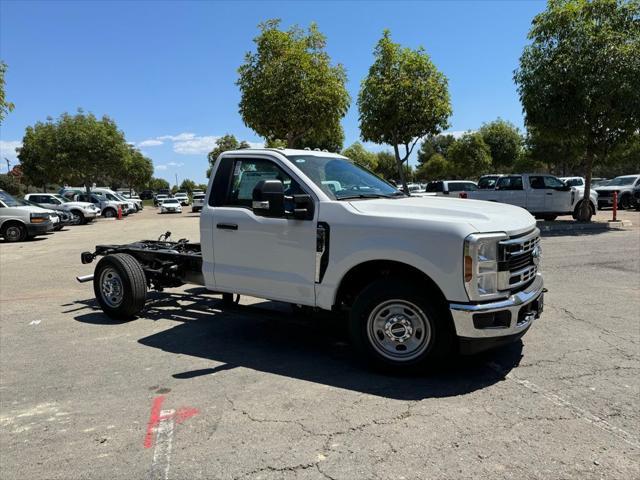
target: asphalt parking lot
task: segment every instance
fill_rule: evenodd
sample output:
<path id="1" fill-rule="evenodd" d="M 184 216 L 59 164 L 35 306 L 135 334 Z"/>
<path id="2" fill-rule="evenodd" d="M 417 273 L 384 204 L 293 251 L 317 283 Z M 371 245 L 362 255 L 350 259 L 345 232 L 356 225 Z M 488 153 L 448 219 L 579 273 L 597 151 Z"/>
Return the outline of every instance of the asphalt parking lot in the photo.
<path id="1" fill-rule="evenodd" d="M 522 341 L 500 350 L 460 360 L 422 377 L 390 377 L 367 371 L 357 362 L 336 322 L 295 316 L 286 305 L 243 297 L 240 307 L 223 311 L 218 297 L 192 285 L 154 295 L 144 316 L 132 322 L 113 323 L 95 307 L 91 283 L 77 284 L 74 276 L 91 273 L 93 266 L 80 265 L 79 254 L 99 243 L 123 243 L 173 232 L 173 238 L 199 239 L 197 214 L 158 215 L 153 207 L 122 221 L 99 221 L 20 244 L 0 243 L 0 476 L 4 479 L 111 479 L 115 478 L 166 479 L 404 479 L 523 478 L 628 479 L 640 477 L 640 213 L 621 212 L 635 224 L 630 230 L 544 236 L 542 271 L 548 288 L 544 314 Z"/>

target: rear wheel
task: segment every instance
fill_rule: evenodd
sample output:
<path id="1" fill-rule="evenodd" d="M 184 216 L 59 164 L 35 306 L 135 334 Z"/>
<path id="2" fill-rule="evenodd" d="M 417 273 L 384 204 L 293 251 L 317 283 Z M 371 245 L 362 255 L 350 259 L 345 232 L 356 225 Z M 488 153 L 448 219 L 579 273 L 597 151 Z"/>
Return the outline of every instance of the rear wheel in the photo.
<path id="1" fill-rule="evenodd" d="M 21 224 L 17 223 L 8 223 L 3 226 L 2 231 L 2 235 L 7 242 L 15 242 L 24 241 L 27 237 L 27 230 L 25 226 Z"/>
<path id="2" fill-rule="evenodd" d="M 103 257 L 97 264 L 94 275 L 94 292 L 102 309 L 109 317 L 119 320 L 130 320 L 144 308 L 146 299 L 146 279 L 145 274 L 139 262 L 132 256 L 128 254 L 114 254 Z"/>
<path id="3" fill-rule="evenodd" d="M 106 218 L 113 218 L 117 216 L 117 212 L 112 208 L 108 208 L 103 211 L 103 216 Z"/>
<path id="4" fill-rule="evenodd" d="M 624 194 L 620 199 L 619 203 L 619 207 L 622 209 L 629 209 L 631 206 L 631 195 L 629 194 Z"/>
<path id="5" fill-rule="evenodd" d="M 424 285 L 417 285 L 401 279 L 389 278 L 372 282 L 357 296 L 350 313 L 349 328 L 352 341 L 357 350 L 375 366 L 399 372 L 409 371 L 435 364 L 437 360 L 454 351 L 454 339 L 450 317 L 435 294 L 430 294 Z"/>
<path id="6" fill-rule="evenodd" d="M 572 216 L 577 221 L 580 217 L 580 211 L 582 204 L 582 199 L 581 201 L 577 203 Z M 592 217 L 595 213 L 595 209 L 593 204 L 589 203 L 589 212 L 588 219 L 586 219 L 586 221 L 590 221 Z"/>

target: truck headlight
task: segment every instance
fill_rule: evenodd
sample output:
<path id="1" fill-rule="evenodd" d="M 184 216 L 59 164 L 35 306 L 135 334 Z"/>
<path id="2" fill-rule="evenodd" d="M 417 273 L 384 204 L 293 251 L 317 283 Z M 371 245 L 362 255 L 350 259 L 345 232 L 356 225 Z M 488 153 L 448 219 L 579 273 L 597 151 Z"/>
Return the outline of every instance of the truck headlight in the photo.
<path id="1" fill-rule="evenodd" d="M 50 220 L 50 214 L 46 213 L 31 213 L 30 216 L 30 222 L 35 224 L 40 223 L 44 223 Z"/>
<path id="2" fill-rule="evenodd" d="M 498 268 L 499 242 L 508 238 L 507 233 L 478 234 L 469 235 L 465 240 L 464 245 L 464 273 L 463 271 L 465 288 L 470 300 L 486 300 L 505 296 L 507 295 L 498 291 Z"/>

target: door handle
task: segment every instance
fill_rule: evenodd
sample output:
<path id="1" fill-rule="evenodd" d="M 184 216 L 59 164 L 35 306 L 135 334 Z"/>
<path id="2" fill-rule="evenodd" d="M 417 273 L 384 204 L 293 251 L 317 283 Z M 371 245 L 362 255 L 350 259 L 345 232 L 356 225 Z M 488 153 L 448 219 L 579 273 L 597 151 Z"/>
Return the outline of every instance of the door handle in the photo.
<path id="1" fill-rule="evenodd" d="M 223 223 L 219 223 L 215 226 L 219 229 L 228 230 L 238 230 L 238 225 L 236 224 L 229 224 Z"/>

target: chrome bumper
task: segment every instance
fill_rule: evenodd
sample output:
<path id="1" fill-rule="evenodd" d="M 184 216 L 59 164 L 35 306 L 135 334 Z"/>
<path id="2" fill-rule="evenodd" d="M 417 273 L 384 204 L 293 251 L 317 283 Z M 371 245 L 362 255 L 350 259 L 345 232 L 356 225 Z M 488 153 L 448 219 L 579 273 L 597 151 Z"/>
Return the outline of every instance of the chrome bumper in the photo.
<path id="1" fill-rule="evenodd" d="M 460 337 L 471 338 L 490 338 L 515 335 L 525 331 L 542 312 L 544 287 L 542 276 L 537 274 L 535 280 L 524 290 L 512 295 L 507 299 L 489 303 L 475 304 L 465 304 L 451 303 L 449 306 L 456 330 L 456 334 Z M 509 311 L 511 315 L 509 326 L 499 327 L 475 328 L 473 318 L 474 314 L 483 314 L 501 312 Z M 538 308 L 534 310 L 528 309 L 519 322 L 520 310 L 534 302 L 538 301 Z"/>

